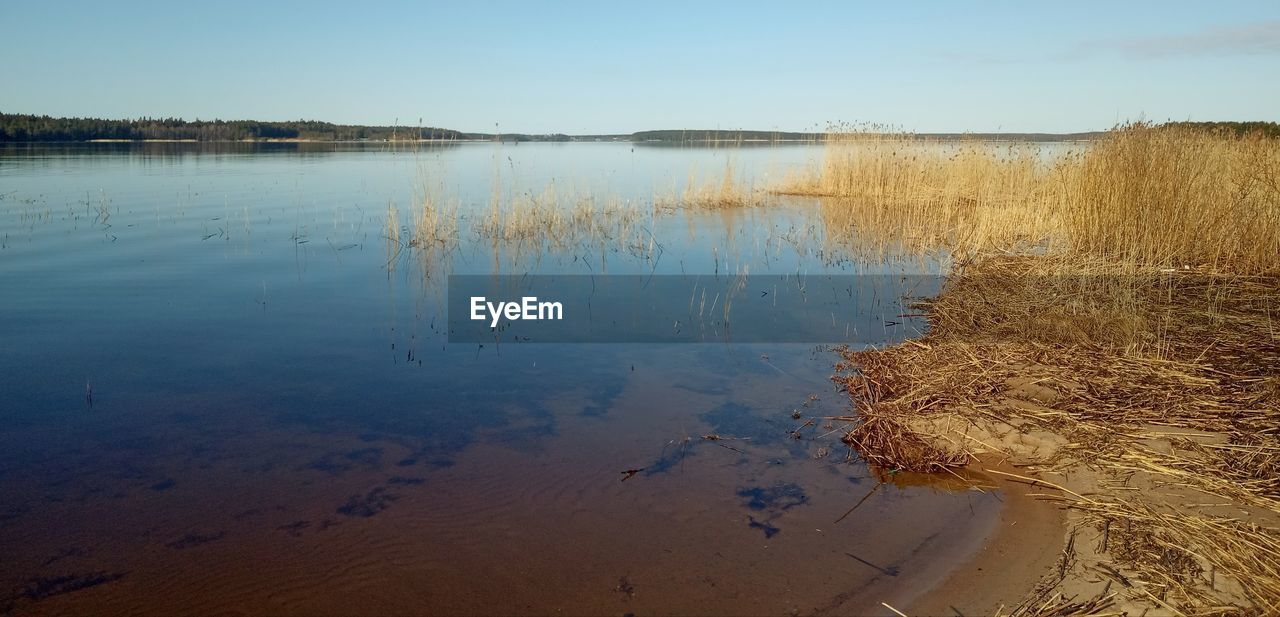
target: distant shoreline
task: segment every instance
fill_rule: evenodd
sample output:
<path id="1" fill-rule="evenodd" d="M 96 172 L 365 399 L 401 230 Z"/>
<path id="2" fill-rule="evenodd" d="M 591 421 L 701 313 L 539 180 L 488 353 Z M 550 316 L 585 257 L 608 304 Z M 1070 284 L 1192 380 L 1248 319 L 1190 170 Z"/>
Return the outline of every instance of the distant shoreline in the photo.
<path id="1" fill-rule="evenodd" d="M 873 139 L 909 137 L 916 140 L 1010 142 L 1088 142 L 1105 136 L 1109 131 L 1061 133 L 1035 132 L 950 132 L 918 133 L 877 129 L 814 131 L 782 131 L 707 129 L 671 129 L 602 134 L 528 133 L 504 132 L 490 133 L 468 132 L 438 127 L 345 125 L 309 120 L 279 121 L 234 120 L 188 121 L 176 118 L 101 119 L 95 118 L 59 118 L 41 115 L 0 113 L 0 143 L 357 143 L 552 142 L 627 142 L 639 144 L 707 144 L 727 146 L 745 144 L 824 143 L 834 136 L 841 140 Z M 1267 136 L 1280 136 L 1280 123 L 1258 122 L 1171 122 L 1162 126 L 1180 126 L 1238 134 L 1260 133 Z"/>
<path id="2" fill-rule="evenodd" d="M 737 144 L 819 144 L 827 141 L 823 137 L 804 139 L 724 138 L 652 139 L 636 139 L 629 135 L 612 137 L 571 136 L 569 140 L 495 137 L 414 139 L 322 139 L 300 138 L 226 139 L 175 139 L 145 138 L 141 139 L 107 138 L 52 140 L 0 140 L 0 144 L 139 144 L 143 143 L 192 144 L 379 144 L 391 145 L 412 144 L 485 143 L 619 143 L 646 144 L 718 144 L 727 146 Z M 916 139 L 944 141 L 1053 142 L 1089 142 L 1098 139 L 1104 133 L 1072 134 L 983 134 L 925 133 L 911 135 Z M 878 139 L 878 135 L 867 135 L 866 140 Z"/>
<path id="3" fill-rule="evenodd" d="M 388 126 L 349 125 L 309 120 L 275 121 L 235 120 L 185 120 L 177 118 L 155 118 L 117 119 L 52 117 L 44 115 L 0 113 L 0 143 L 64 142 L 69 143 L 127 143 L 134 142 L 179 143 L 202 142 L 307 143 L 426 143 L 480 141 L 509 142 L 608 142 L 713 144 L 822 143 L 831 135 L 840 135 L 842 139 L 863 136 L 871 139 L 908 134 L 917 139 L 942 140 L 1035 141 L 1078 141 L 1096 139 L 1106 132 L 1053 133 L 1031 132 L 1013 133 L 908 133 L 893 131 L 850 132 L 838 129 L 830 131 L 795 131 L 728 129 L 671 129 L 630 132 L 568 135 L 564 133 L 468 132 L 438 127 L 392 125 Z"/>

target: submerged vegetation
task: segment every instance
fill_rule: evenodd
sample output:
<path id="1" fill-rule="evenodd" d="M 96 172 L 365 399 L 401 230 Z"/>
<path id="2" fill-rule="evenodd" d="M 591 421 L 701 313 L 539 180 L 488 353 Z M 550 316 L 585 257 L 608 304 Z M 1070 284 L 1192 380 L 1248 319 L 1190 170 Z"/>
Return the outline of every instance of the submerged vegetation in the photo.
<path id="1" fill-rule="evenodd" d="M 858 250 L 940 251 L 952 254 L 954 268 L 941 295 L 922 305 L 932 327 L 924 338 L 886 349 L 844 350 L 836 381 L 850 391 L 857 412 L 845 441 L 871 462 L 890 469 L 938 471 L 980 459 L 1011 461 L 1037 475 L 1014 477 L 1040 487 L 1077 514 L 1061 566 L 1016 612 L 1036 615 L 1066 588 L 1094 596 L 1090 611 L 1125 602 L 1176 614 L 1270 614 L 1280 610 L 1280 328 L 1280 142 L 1257 132 L 1210 131 L 1191 126 L 1138 125 L 1120 127 L 1085 150 L 1048 156 L 1033 150 L 971 142 L 939 149 L 909 137 L 831 139 L 823 166 L 783 186 L 783 192 L 822 196 L 823 219 Z"/>

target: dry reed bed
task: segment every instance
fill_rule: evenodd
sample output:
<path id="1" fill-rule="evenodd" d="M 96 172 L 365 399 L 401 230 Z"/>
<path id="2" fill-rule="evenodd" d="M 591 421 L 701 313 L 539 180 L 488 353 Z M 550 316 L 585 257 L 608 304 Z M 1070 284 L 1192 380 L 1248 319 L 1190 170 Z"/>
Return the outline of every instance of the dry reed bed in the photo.
<path id="1" fill-rule="evenodd" d="M 513 246 L 555 247 L 562 248 L 597 242 L 624 239 L 634 236 L 640 223 L 652 216 L 652 208 L 648 211 L 639 204 L 622 200 L 614 196 L 599 198 L 591 194 L 560 190 L 553 181 L 540 193 L 525 192 L 508 200 L 492 199 L 489 210 L 480 219 L 474 230 L 481 239 Z"/>
<path id="2" fill-rule="evenodd" d="M 696 174 L 691 172 L 682 192 L 660 196 L 655 199 L 655 206 L 666 213 L 681 208 L 696 210 L 722 210 L 754 207 L 764 204 L 763 193 L 741 182 L 735 177 L 732 160 L 727 160 L 723 174 L 718 177 L 713 176 L 700 180 Z"/>
<path id="3" fill-rule="evenodd" d="M 463 213 L 456 200 L 447 203 L 434 195 L 440 191 L 426 191 L 415 198 L 417 206 L 410 210 L 407 223 L 394 203 L 388 206 L 384 236 L 387 242 L 387 267 L 393 270 L 402 255 L 409 254 L 423 265 L 424 275 L 431 276 L 447 270 L 449 257 L 467 242 L 486 244 L 495 252 L 516 260 L 534 259 L 547 251 L 606 247 L 623 249 L 640 254 L 652 249 L 653 240 L 646 225 L 659 211 L 642 203 L 621 200 L 615 196 L 598 197 L 591 194 L 557 188 L 556 182 L 550 182 L 541 192 L 522 192 L 508 198 L 496 188 L 488 207 L 476 213 Z"/>
<path id="4" fill-rule="evenodd" d="M 424 190 L 416 199 L 418 207 L 411 212 L 408 225 L 404 224 L 394 203 L 388 207 L 385 236 L 388 241 L 388 262 L 390 266 L 407 248 L 432 257 L 453 252 L 464 239 L 483 240 L 498 248 L 514 252 L 535 254 L 544 250 L 560 250 L 612 244 L 633 253 L 643 254 L 652 250 L 655 240 L 647 227 L 654 219 L 681 210 L 726 210 L 752 207 L 763 203 L 763 194 L 735 178 L 730 164 L 726 164 L 725 175 L 702 181 L 692 174 L 683 191 L 657 196 L 650 202 L 624 200 L 615 195 L 602 195 L 561 188 L 553 180 L 539 192 L 527 191 L 506 197 L 497 181 L 488 208 L 473 218 L 462 214 L 456 202 L 444 207 L 431 195 L 440 191 Z"/>
<path id="5" fill-rule="evenodd" d="M 922 339 L 882 350 L 845 351 L 835 379 L 849 390 L 858 413 L 845 440 L 871 462 L 887 468 L 934 471 L 967 463 L 984 452 L 1056 469 L 1093 469 L 1103 481 L 1089 491 L 1050 491 L 1102 537 L 1097 550 L 1108 557 L 1107 587 L 1088 602 L 1053 594 L 1054 584 L 1039 589 L 1014 614 L 1068 614 L 1112 611 L 1112 596 L 1180 614 L 1280 614 L 1280 438 L 1280 233 L 1280 146 L 1274 141 L 1138 126 L 1122 128 L 1084 152 L 1048 160 L 976 145 L 949 152 L 907 140 L 833 145 L 824 169 L 788 190 L 840 196 L 822 204 L 827 221 L 844 225 L 858 247 L 889 246 L 896 251 L 949 250 L 957 263 L 942 293 L 924 306 L 932 327 Z M 994 427 L 1024 435 L 1057 435 L 1056 446 L 1027 455 L 996 439 Z M 940 419 L 957 419 L 964 428 L 936 431 Z"/>
<path id="6" fill-rule="evenodd" d="M 1046 153 L 1033 148 L 982 143 L 943 144 L 906 137 L 854 137 L 831 139 L 821 168 L 784 184 L 779 193 L 831 197 L 822 204 L 826 222 L 869 244 L 896 243 L 904 252 L 941 247 L 967 255 L 998 251 L 1055 251 L 1148 268 L 1194 266 L 1238 273 L 1275 272 L 1280 266 L 1280 151 L 1276 141 L 1259 137 L 1229 137 L 1182 129 L 1168 129 L 1137 125 L 1120 129 L 1090 146 L 1064 153 Z"/>
<path id="7" fill-rule="evenodd" d="M 1161 487 L 1183 487 L 1279 512 L 1280 402 L 1273 390 L 1280 368 L 1280 341 L 1267 323 L 1280 305 L 1280 281 L 1175 272 L 1152 277 L 1044 274 L 1047 257 L 990 257 L 951 279 L 943 293 L 927 305 L 932 327 L 924 338 L 887 350 L 845 351 L 837 379 L 855 395 L 859 424 L 844 438 L 871 462 L 891 468 L 930 472 L 970 462 L 975 452 L 1000 448 L 958 437 L 949 445 L 918 429 L 921 416 L 958 414 L 975 422 L 1062 435 L 1066 443 L 1037 464 L 1089 465 L 1122 478 L 1138 470 L 1156 478 Z M 1190 612 L 1191 607 L 1213 605 L 1213 596 L 1203 590 L 1210 572 L 1221 579 L 1232 577 L 1261 608 L 1280 611 L 1280 532 L 1232 519 L 1152 506 L 1121 485 L 1114 491 L 1069 500 L 1095 524 L 1110 529 L 1113 545 L 1108 548 L 1117 562 L 1160 589 L 1155 595 Z M 1190 437 L 1175 437 L 1168 451 L 1149 447 L 1153 426 L 1220 435 L 1222 440 L 1202 444 Z M 1021 382 L 1048 389 L 1030 402 Z"/>

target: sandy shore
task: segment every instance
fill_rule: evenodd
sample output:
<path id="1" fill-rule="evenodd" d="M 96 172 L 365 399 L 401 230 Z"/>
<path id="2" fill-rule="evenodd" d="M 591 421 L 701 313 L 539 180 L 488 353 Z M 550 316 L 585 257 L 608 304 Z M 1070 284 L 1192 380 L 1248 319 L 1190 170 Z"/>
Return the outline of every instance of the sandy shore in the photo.
<path id="1" fill-rule="evenodd" d="M 911 615 L 961 614 L 966 615 L 992 615 L 1010 606 L 1047 577 L 1053 576 L 1062 560 L 1062 551 L 1068 533 L 1065 513 L 1059 508 L 1028 495 L 1028 486 L 991 474 L 985 474 L 1004 493 L 1004 500 L 994 532 L 984 540 L 975 554 L 926 592 L 907 590 L 887 603 Z M 1019 471 L 1000 460 L 986 460 L 972 466 L 979 473 L 992 470 L 1013 473 Z"/>

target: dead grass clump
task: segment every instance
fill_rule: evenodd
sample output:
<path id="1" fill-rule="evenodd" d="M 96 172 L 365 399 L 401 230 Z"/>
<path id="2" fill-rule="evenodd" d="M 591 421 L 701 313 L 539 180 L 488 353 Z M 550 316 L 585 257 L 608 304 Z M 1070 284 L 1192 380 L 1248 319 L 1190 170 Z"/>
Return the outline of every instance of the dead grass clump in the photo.
<path id="1" fill-rule="evenodd" d="M 413 214 L 411 236 L 408 242 L 409 247 L 421 249 L 451 250 L 457 246 L 459 239 L 459 219 L 457 205 L 441 206 L 431 197 L 423 197 L 419 208 Z"/>
<path id="2" fill-rule="evenodd" d="M 661 196 L 655 199 L 656 206 L 665 210 L 673 210 L 677 208 L 683 208 L 699 210 L 719 210 L 752 207 L 762 204 L 761 194 L 751 187 L 736 180 L 731 161 L 726 161 L 725 171 L 719 178 L 713 177 L 703 180 L 691 173 L 682 193 L 675 195 Z"/>
<path id="3" fill-rule="evenodd" d="M 1018 607 L 1009 613 L 997 612 L 996 617 L 1075 617 L 1081 615 L 1088 615 L 1098 617 L 1111 616 L 1120 617 L 1127 614 L 1121 611 L 1112 610 L 1116 593 L 1108 591 L 1093 597 L 1079 600 L 1074 597 L 1066 597 L 1061 593 L 1054 593 L 1044 598 L 1037 598 Z"/>
<path id="4" fill-rule="evenodd" d="M 1280 531 L 1226 517 L 1201 515 L 1175 509 L 1155 507 L 1139 499 L 1085 499 L 1072 500 L 1069 507 L 1081 511 L 1100 530 L 1104 530 L 1105 548 L 1118 565 L 1135 574 L 1132 580 L 1125 581 L 1162 606 L 1190 614 L 1274 614 L 1280 610 Z M 1244 607 L 1222 602 L 1221 593 L 1233 591 L 1235 586 L 1253 607 Z"/>
<path id="5" fill-rule="evenodd" d="M 856 427 L 844 435 L 843 441 L 861 453 L 868 462 L 882 468 L 913 472 L 936 472 L 966 463 L 969 459 L 964 453 L 946 449 L 923 438 L 900 421 L 901 415 L 890 413 L 877 413 L 863 418 Z"/>
<path id="6" fill-rule="evenodd" d="M 447 272 L 449 255 L 458 250 L 460 239 L 460 218 L 456 203 L 443 206 L 430 196 L 422 196 L 420 200 L 420 205 L 412 214 L 411 224 L 408 228 L 410 234 L 405 246 L 417 260 L 424 278 L 429 279 Z"/>
<path id="7" fill-rule="evenodd" d="M 1164 494 L 1210 495 L 1280 515 L 1280 403 L 1271 386 L 1280 374 L 1280 334 L 1270 324 L 1280 303 L 1280 280 L 1195 269 L 1138 273 L 1131 268 L 1049 256 L 993 257 L 958 267 L 939 296 L 925 303 L 932 328 L 923 338 L 884 350 L 845 350 L 835 378 L 854 397 L 858 424 L 845 440 L 871 462 L 888 467 L 936 470 L 963 464 L 982 447 L 958 434 L 947 447 L 936 447 L 936 437 L 911 431 L 924 418 L 952 414 L 997 422 L 1023 431 L 1044 430 L 1063 436 L 1066 444 L 1038 464 L 1054 466 L 1087 465 L 1112 481 L 1094 494 L 1069 494 L 1067 502 L 1109 533 L 1106 551 L 1135 584 L 1123 593 L 1185 612 L 1207 606 L 1280 612 L 1280 530 L 1225 516 L 1211 515 L 1167 501 Z M 1225 590 L 1242 589 L 1243 597 Z"/>
<path id="8" fill-rule="evenodd" d="M 1046 414 L 1040 422 L 1059 430 L 1076 430 L 1081 422 L 1101 425 L 1103 433 L 1150 425 L 1214 432 L 1226 436 L 1226 443 L 1197 445 L 1177 451 L 1178 464 L 1208 472 L 1193 480 L 1220 493 L 1229 490 L 1218 483 L 1229 479 L 1235 496 L 1280 501 L 1280 478 L 1258 479 L 1260 470 L 1275 469 L 1280 458 L 1280 402 L 1268 385 L 1280 375 L 1280 334 L 1270 328 L 1271 313 L 1280 307 L 1280 279 L 1266 284 L 1255 278 L 1182 271 L 1147 275 L 1059 275 L 1051 272 L 1075 268 L 1043 257 L 992 258 L 952 276 L 941 295 L 926 303 L 932 330 L 923 339 L 888 350 L 848 351 L 841 369 L 859 368 L 841 378 L 858 400 L 859 410 L 870 414 L 887 408 L 921 415 L 951 408 L 988 409 L 999 397 L 1017 395 L 1007 383 L 1015 376 L 1029 379 L 1055 391 L 1054 414 Z M 1172 456 L 1153 452 L 1153 462 Z"/>
<path id="9" fill-rule="evenodd" d="M 516 248 L 564 248 L 605 241 L 630 239 L 647 213 L 632 202 L 624 202 L 615 197 L 598 198 L 593 195 L 559 190 L 553 181 L 541 193 L 524 192 L 508 200 L 494 199 L 489 210 L 480 220 L 475 230 L 480 237 Z"/>

